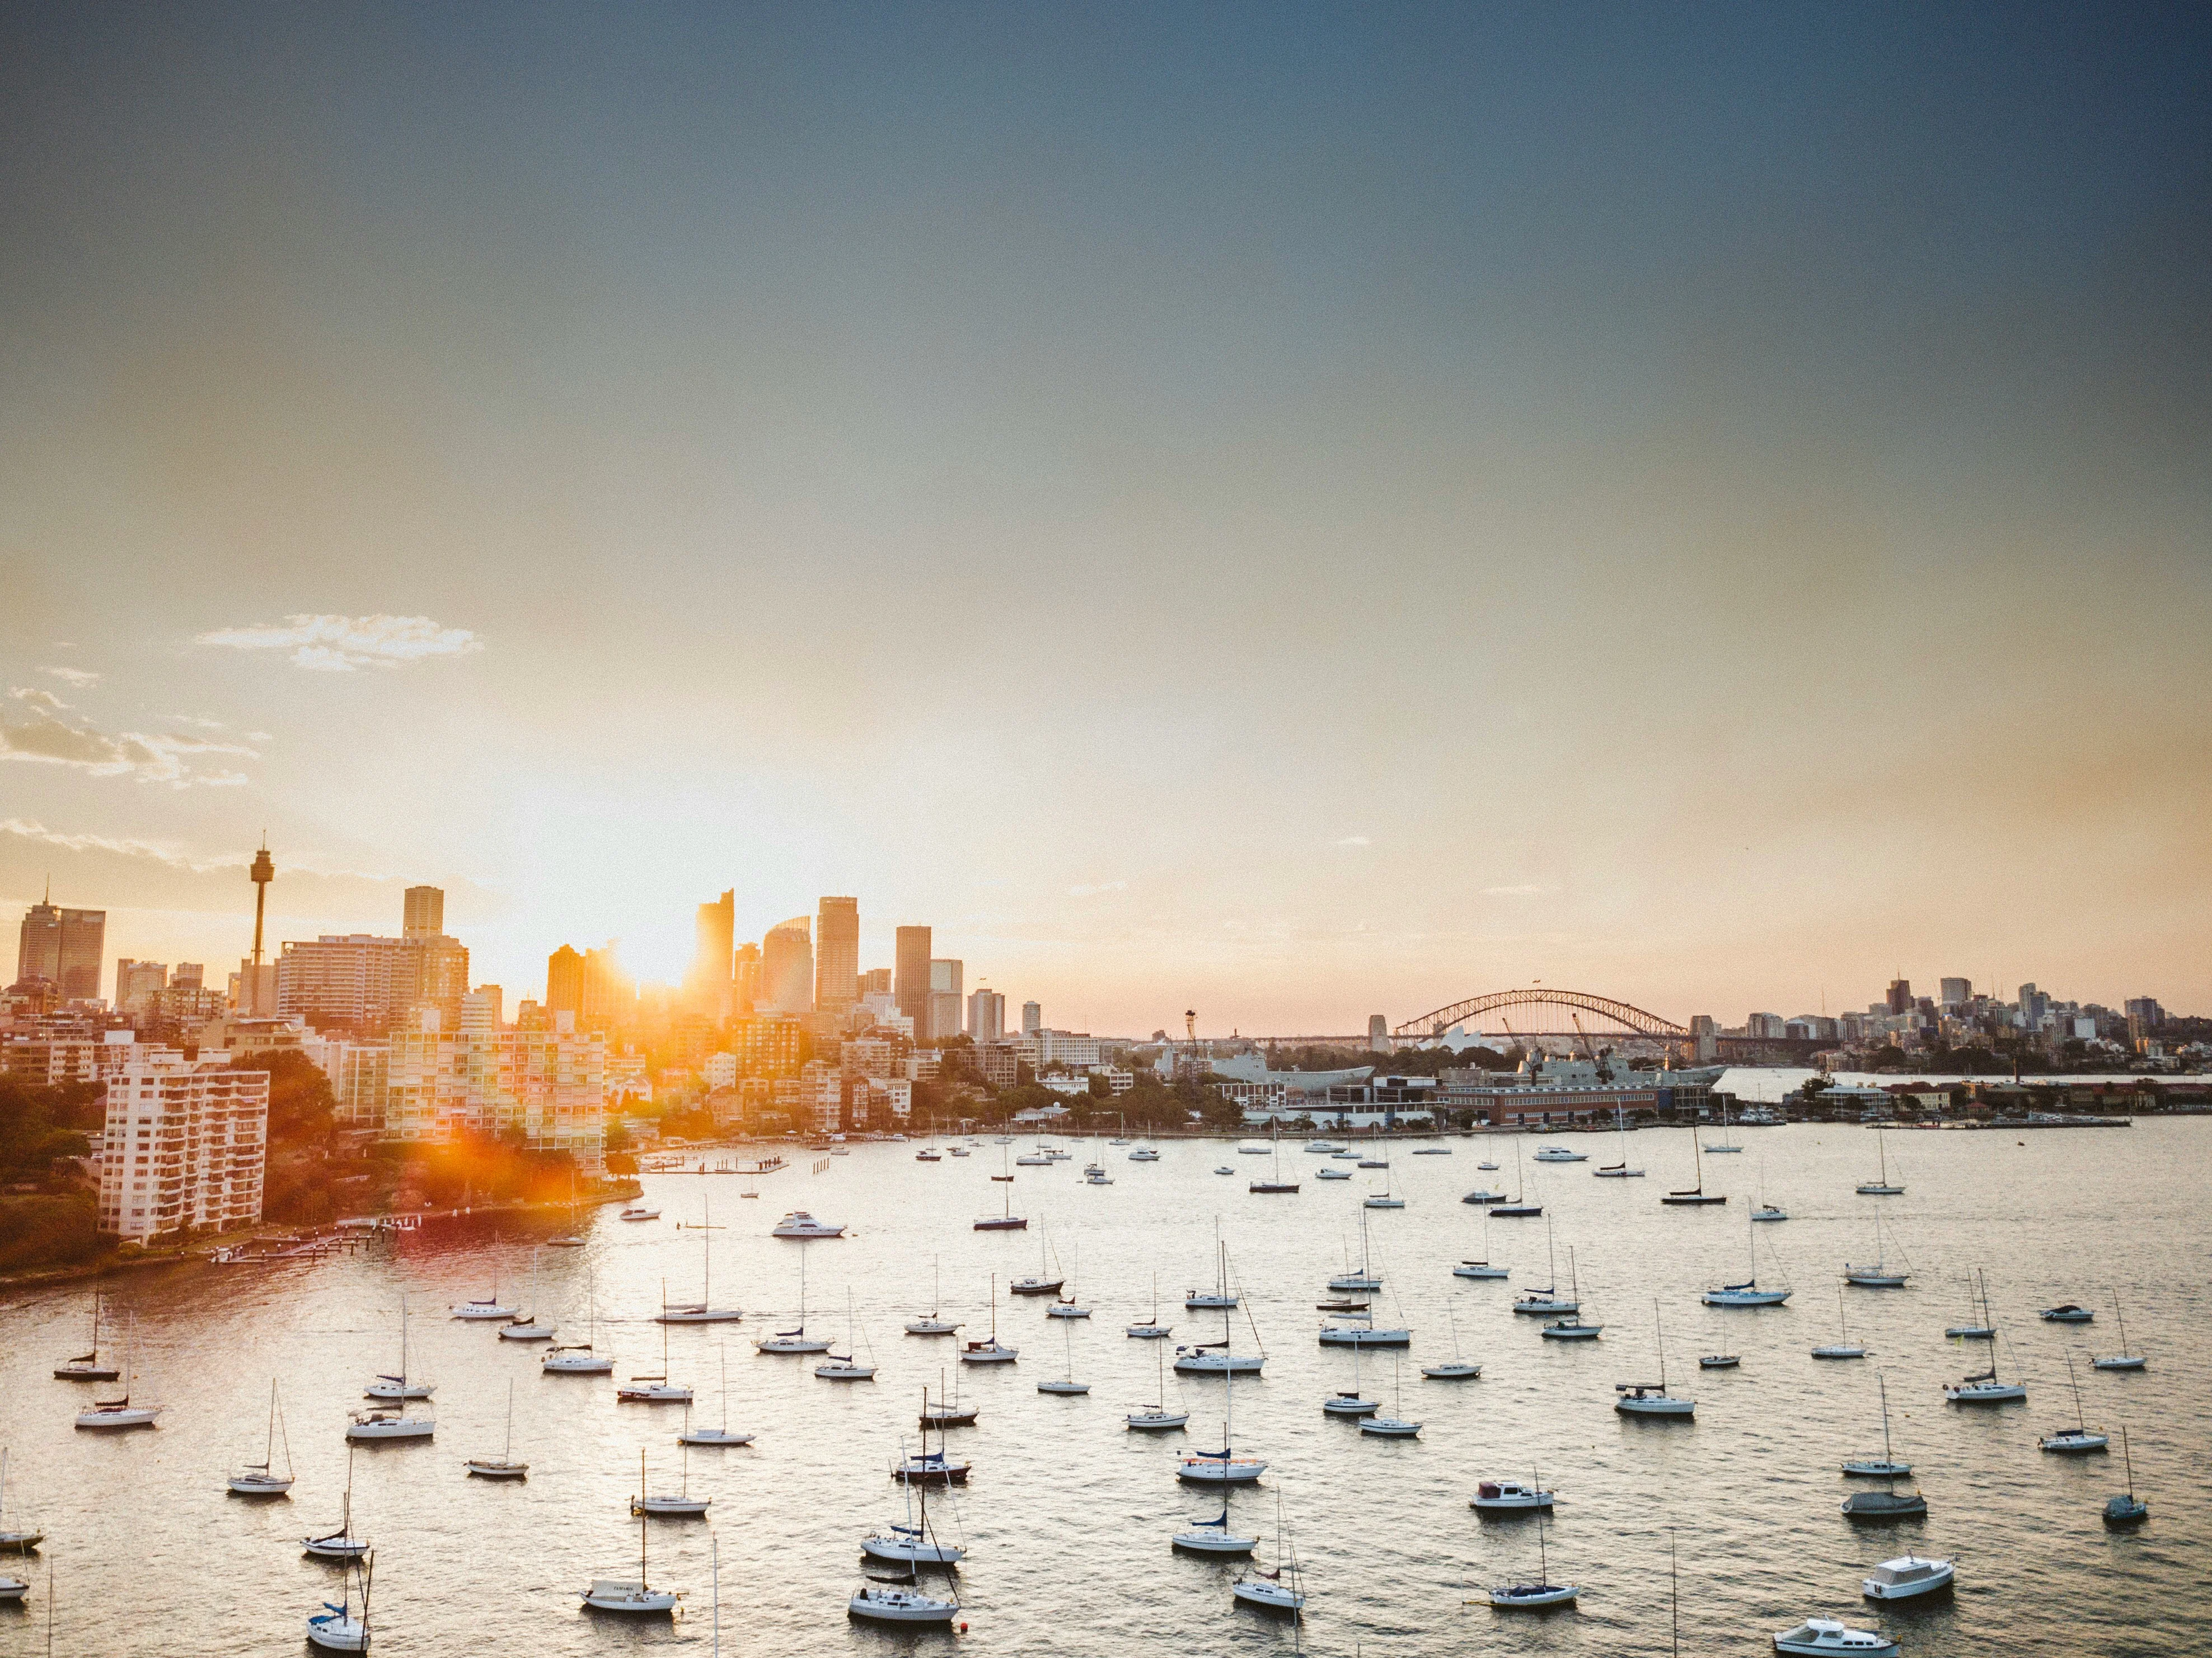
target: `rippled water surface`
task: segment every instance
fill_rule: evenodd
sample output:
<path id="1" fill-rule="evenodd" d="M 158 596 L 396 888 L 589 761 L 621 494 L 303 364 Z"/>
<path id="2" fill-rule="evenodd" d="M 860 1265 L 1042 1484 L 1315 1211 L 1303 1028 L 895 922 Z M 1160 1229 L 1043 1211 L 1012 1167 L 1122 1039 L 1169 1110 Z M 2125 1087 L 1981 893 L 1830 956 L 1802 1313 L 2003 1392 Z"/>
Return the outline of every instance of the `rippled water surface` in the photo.
<path id="1" fill-rule="evenodd" d="M 1294 1197 L 1247 1193 L 1265 1163 L 1221 1142 L 1169 1143 L 1157 1165 L 1102 1147 L 1115 1184 L 1085 1187 L 1075 1163 L 1017 1171 L 1028 1234 L 975 1234 L 970 1220 L 998 1208 L 1000 1150 L 921 1165 L 908 1145 L 860 1146 L 814 1176 L 805 1160 L 744 1201 L 735 1178 L 647 1175 L 658 1224 L 590 1220 L 586 1249 L 534 1249 L 554 1223 L 459 1222 L 350 1258 L 267 1268 L 196 1267 L 113 1280 L 116 1306 L 136 1313 L 143 1396 L 167 1405 L 157 1430 L 101 1438 L 70 1429 L 88 1390 L 47 1374 L 82 1345 L 89 1292 L 75 1287 L 15 1298 L 0 1315 L 0 1435 L 11 1449 L 9 1509 L 45 1525 L 58 1580 L 57 1653 L 212 1657 L 302 1652 L 302 1621 L 336 1581 L 296 1541 L 337 1518 L 348 1461 L 341 1430 L 368 1376 L 396 1361 L 401 1293 L 407 1294 L 417 1369 L 436 1381 L 436 1439 L 363 1450 L 354 1468 L 356 1527 L 376 1544 L 376 1651 L 392 1655 L 624 1653 L 708 1646 L 709 1532 L 720 1538 L 724 1640 L 732 1654 L 1288 1652 L 1288 1627 L 1231 1606 L 1229 1568 L 1173 1557 L 1167 1536 L 1207 1505 L 1172 1478 L 1182 1436 L 1125 1433 L 1121 1413 L 1154 1397 L 1156 1346 L 1121 1334 L 1159 1292 L 1178 1339 L 1220 1330 L 1180 1304 L 1186 1286 L 1209 1280 L 1217 1220 L 1267 1354 L 1265 1377 L 1237 1388 L 1237 1441 L 1271 1467 L 1238 1511 L 1272 1550 L 1277 1492 L 1310 1588 L 1307 1650 L 1393 1654 L 1666 1652 L 1668 1529 L 1679 1539 L 1685 1650 L 1751 1653 L 1808 1612 L 1889 1627 L 1912 1654 L 2211 1652 L 2208 1166 L 2212 1121 L 2179 1119 L 2121 1131 L 1890 1134 L 1902 1198 L 1856 1197 L 1876 1151 L 1867 1131 L 1818 1126 L 1734 1131 L 1746 1152 L 1705 1160 L 1725 1208 L 1662 1209 L 1660 1193 L 1688 1180 L 1686 1131 L 1630 1136 L 1638 1181 L 1591 1179 L 1615 1143 L 1581 1139 L 1593 1162 L 1527 1169 L 1553 1224 L 1562 1284 L 1572 1244 L 1597 1344 L 1547 1344 L 1510 1298 L 1547 1279 L 1545 1220 L 1486 1222 L 1460 1194 L 1515 1173 L 1511 1140 L 1468 1141 L 1339 1183 L 1313 1181 L 1314 1156 L 1285 1151 L 1305 1181 Z M 977 1465 L 972 1485 L 932 1516 L 972 1550 L 959 1583 L 967 1635 L 890 1634 L 847 1623 L 860 1535 L 901 1511 L 887 1469 L 952 1346 L 899 1333 L 941 1273 L 943 1306 L 981 1333 L 989 1283 L 1036 1270 L 1047 1236 L 1096 1316 L 1066 1331 L 1036 1302 L 999 1303 L 999 1329 L 1021 1362 L 962 1378 L 982 1418 L 952 1443 Z M 659 1301 L 696 1295 L 703 1237 L 713 1238 L 714 1300 L 744 1309 L 743 1325 L 675 1329 L 669 1369 L 719 1415 L 717 1352 L 726 1351 L 730 1423 L 760 1436 L 751 1448 L 692 1453 L 690 1484 L 714 1498 L 711 1521 L 653 1525 L 651 1577 L 688 1592 L 682 1620 L 640 1627 L 581 1612 L 575 1593 L 591 1576 L 634 1572 L 639 1533 L 625 1510 L 644 1449 L 659 1487 L 678 1478 L 678 1410 L 617 1404 L 611 1380 L 541 1376 L 536 1352 L 445 1313 L 497 1284 L 580 1333 L 591 1278 L 620 1375 L 659 1368 Z M 1318 1406 L 1352 1378 L 1350 1354 L 1316 1345 L 1323 1281 L 1357 1246 L 1361 1196 L 1387 1178 L 1409 1206 L 1370 1215 L 1386 1289 L 1376 1307 L 1415 1331 L 1398 1384 L 1387 1356 L 1364 1364 L 1364 1390 L 1426 1424 L 1416 1442 L 1369 1440 Z M 1528 1522 L 1480 1523 L 1467 1503 L 1479 1475 L 1540 1469 L 1561 1501 L 1547 1537 L 1552 1576 L 1584 1586 L 1579 1610 L 1540 1618 L 1467 1604 L 1481 1585 L 1534 1572 L 1537 1534 Z M 793 1206 L 850 1224 L 850 1237 L 806 1248 L 810 1323 L 842 1337 L 848 1294 L 878 1380 L 840 1387 L 750 1344 L 796 1312 L 801 1247 L 766 1234 Z M 1856 1531 L 1840 1515 L 1839 1458 L 1879 1444 L 1875 1370 L 1887 1376 L 1899 1454 L 1916 1462 L 1932 1512 L 1925 1525 Z M 1938 1390 L 1986 1351 L 1945 1341 L 1977 1266 L 2031 1384 L 2027 1405 L 1973 1412 L 1944 1406 Z M 2120 1459 L 2040 1455 L 2036 1434 L 2074 1418 L 2063 1354 L 2073 1349 L 2090 1424 L 2130 1428 L 2151 1522 L 2132 1536 L 2104 1529 L 2101 1503 L 2123 1485 Z M 1954 1598 L 1886 1615 L 1857 1598 L 1863 1569 L 1910 1546 L 1959 1558 Z M 1850 1326 L 1875 1357 L 1822 1364 L 1808 1350 L 1835 1337 L 1839 1265 L 1872 1254 L 1875 1213 L 1914 1274 L 1905 1291 L 1848 1292 Z M 1787 1309 L 1732 1313 L 1698 1306 L 1702 1284 L 1744 1268 L 1747 1205 L 1759 1186 L 1793 1218 L 1760 1231 L 1759 1275 L 1796 1286 Z M 260 1455 L 270 1378 L 280 1382 L 298 1481 L 289 1500 L 258 1504 L 224 1496 L 227 1468 Z M 1693 1424 L 1627 1422 L 1611 1411 L 1613 1382 L 1654 1374 L 1653 1300 L 1664 1309 L 1668 1379 L 1698 1400 Z M 461 1460 L 499 1450 L 511 1378 L 520 1486 L 470 1481 Z M 1200 1443 L 1219 1444 L 1222 1384 L 1169 1376 Z M 27 1610 L 0 1614 L 0 1655 L 45 1651 L 44 1564 Z M 2148 1372 L 2094 1373 L 2085 1357 L 2115 1351 L 2114 1288 Z M 1453 1385 L 1418 1377 L 1453 1345 L 1449 1315 L 1482 1379 Z M 1453 1261 L 1485 1253 L 1513 1266 L 1509 1284 L 1454 1279 Z M 2100 1309 L 2088 1327 L 2039 1323 L 2033 1309 L 2067 1298 Z M 1088 1397 L 1037 1394 L 1071 1363 Z M 1740 1370 L 1700 1374 L 1697 1354 L 1739 1351 Z M 710 1201 L 718 1232 L 678 1230 Z"/>

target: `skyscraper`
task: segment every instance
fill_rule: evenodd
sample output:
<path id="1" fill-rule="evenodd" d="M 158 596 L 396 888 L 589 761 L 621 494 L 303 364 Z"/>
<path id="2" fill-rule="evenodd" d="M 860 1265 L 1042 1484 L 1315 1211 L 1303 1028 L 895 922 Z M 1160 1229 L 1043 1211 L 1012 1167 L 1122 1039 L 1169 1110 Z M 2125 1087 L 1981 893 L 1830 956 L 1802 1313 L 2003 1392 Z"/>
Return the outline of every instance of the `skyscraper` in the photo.
<path id="1" fill-rule="evenodd" d="M 1022 1005 L 1022 1030 L 1024 1035 L 1032 1035 L 1038 1034 L 1042 1029 L 1041 1004 L 1035 1000 L 1028 1000 Z"/>
<path id="2" fill-rule="evenodd" d="M 814 972 L 810 918 L 801 914 L 769 929 L 762 944 L 761 987 L 757 998 L 757 1010 L 764 1013 L 805 1015 L 813 1011 Z"/>
<path id="3" fill-rule="evenodd" d="M 726 890 L 717 901 L 698 906 L 695 923 L 695 955 L 686 978 L 687 998 L 695 1008 L 718 1017 L 727 1017 L 734 964 L 734 890 Z"/>
<path id="4" fill-rule="evenodd" d="M 548 957 L 546 1007 L 552 1011 L 581 1014 L 585 999 L 585 958 L 571 946 L 563 944 Z"/>
<path id="5" fill-rule="evenodd" d="M 64 999 L 94 999 L 99 995 L 101 963 L 104 958 L 105 910 L 65 908 L 52 905 L 50 899 L 29 907 L 20 928 L 17 981 L 44 980 Z"/>
<path id="6" fill-rule="evenodd" d="M 856 896 L 823 896 L 818 902 L 814 1000 L 816 1010 L 826 1013 L 841 1012 L 854 1006 L 858 999 L 859 926 Z"/>
<path id="7" fill-rule="evenodd" d="M 1943 1007 L 1961 1007 L 1972 999 L 1971 981 L 1965 977 L 1945 977 L 1941 979 L 1939 1002 Z"/>
<path id="8" fill-rule="evenodd" d="M 755 1013 L 761 992 L 762 954 L 759 946 L 749 942 L 735 947 L 732 963 L 733 1015 L 741 1018 Z"/>
<path id="9" fill-rule="evenodd" d="M 968 997 L 968 1035 L 975 1043 L 995 1042 L 1004 1039 L 1005 996 L 987 987 L 980 987 Z"/>
<path id="10" fill-rule="evenodd" d="M 918 1027 L 918 1031 L 926 1031 L 927 1040 L 939 1040 L 961 1035 L 964 964 L 960 959 L 933 958 L 928 964 L 930 991 L 926 1026 Z"/>
<path id="11" fill-rule="evenodd" d="M 1886 1004 L 1888 1013 L 1893 1016 L 1912 1011 L 1914 1002 L 1909 981 L 1900 978 L 1892 981 L 1887 989 Z"/>
<path id="12" fill-rule="evenodd" d="M 125 958 L 117 958 L 112 1005 L 118 1012 L 137 1014 L 153 999 L 167 987 L 167 964 Z"/>
<path id="13" fill-rule="evenodd" d="M 443 890 L 432 886 L 421 885 L 407 888 L 404 893 L 403 938 L 409 939 L 434 938 L 443 935 Z"/>
<path id="14" fill-rule="evenodd" d="M 913 1020 L 916 1039 L 927 1040 L 929 1033 L 929 1000 L 931 991 L 932 929 L 927 926 L 900 926 L 896 930 L 895 991 L 898 1012 Z"/>

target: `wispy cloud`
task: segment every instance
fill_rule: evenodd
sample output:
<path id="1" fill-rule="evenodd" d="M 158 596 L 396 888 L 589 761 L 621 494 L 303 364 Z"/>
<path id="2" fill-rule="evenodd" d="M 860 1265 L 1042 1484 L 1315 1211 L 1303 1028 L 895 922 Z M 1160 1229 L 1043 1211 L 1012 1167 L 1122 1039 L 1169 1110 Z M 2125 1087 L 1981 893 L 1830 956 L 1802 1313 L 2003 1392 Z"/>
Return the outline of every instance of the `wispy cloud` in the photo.
<path id="1" fill-rule="evenodd" d="M 247 780 L 242 774 L 228 769 L 203 769 L 203 756 L 219 755 L 258 758 L 258 750 L 243 744 L 196 737 L 127 732 L 111 734 L 66 714 L 67 706 L 50 693 L 33 688 L 14 688 L 10 696 L 25 706 L 26 716 L 15 720 L 0 719 L 0 760 L 64 766 L 96 776 L 130 776 L 140 781 L 166 783 L 176 787 L 235 786 Z"/>
<path id="2" fill-rule="evenodd" d="M 101 676 L 97 672 L 68 667 L 50 665 L 42 667 L 41 671 L 78 688 L 86 688 L 97 683 Z"/>
<path id="3" fill-rule="evenodd" d="M 484 648 L 482 638 L 468 629 L 441 627 L 428 617 L 375 615 L 356 618 L 341 616 L 300 614 L 288 616 L 283 626 L 258 626 L 214 630 L 197 635 L 198 643 L 246 650 L 287 650 L 295 666 L 314 671 L 349 672 L 366 666 L 392 668 L 428 658 L 467 654 Z"/>
<path id="4" fill-rule="evenodd" d="M 1338 846 L 1366 847 L 1372 845 L 1371 838 L 1365 835 L 1355 835 L 1341 838 L 1334 843 Z"/>
<path id="5" fill-rule="evenodd" d="M 205 860 L 193 860 L 173 845 L 161 842 L 52 830 L 36 821 L 9 817 L 0 820 L 0 834 L 74 852 L 100 851 L 128 857 L 151 859 L 176 869 L 196 872 L 230 866 L 240 860 L 237 857 Z"/>
<path id="6" fill-rule="evenodd" d="M 1067 888 L 1067 895 L 1073 897 L 1086 897 L 1103 893 L 1126 890 L 1128 884 L 1125 879 L 1097 884 L 1079 884 Z"/>

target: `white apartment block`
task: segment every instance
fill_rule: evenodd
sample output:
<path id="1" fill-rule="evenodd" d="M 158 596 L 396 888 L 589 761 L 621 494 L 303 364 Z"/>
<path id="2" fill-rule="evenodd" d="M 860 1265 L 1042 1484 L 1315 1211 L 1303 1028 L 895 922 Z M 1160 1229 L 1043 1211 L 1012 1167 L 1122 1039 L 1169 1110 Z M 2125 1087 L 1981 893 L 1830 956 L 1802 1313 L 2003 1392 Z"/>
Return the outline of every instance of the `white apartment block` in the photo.
<path id="1" fill-rule="evenodd" d="M 1099 1040 L 1087 1033 L 1076 1033 L 1051 1029 L 1040 1029 L 1035 1034 L 1039 1048 L 1036 1063 L 1040 1066 L 1058 1063 L 1073 1069 L 1086 1070 L 1102 1064 Z"/>
<path id="2" fill-rule="evenodd" d="M 380 1129 L 384 1127 L 388 1093 L 390 1048 L 388 1043 L 368 1044 L 328 1042 L 322 1045 L 318 1063 L 330 1080 L 334 1098 L 336 1120 L 348 1127 Z"/>
<path id="3" fill-rule="evenodd" d="M 415 1029 L 394 1032 L 390 1041 L 383 1128 L 387 1137 L 402 1141 L 445 1143 L 465 1133 L 487 1135 L 519 1130 L 532 1151 L 570 1152 L 582 1167 L 595 1171 L 603 1167 L 608 1066 L 604 1038 L 556 1030 L 444 1031 L 434 1014 L 425 1013 Z"/>
<path id="4" fill-rule="evenodd" d="M 100 1230 L 139 1242 L 191 1226 L 229 1230 L 258 1223 L 262 1214 L 270 1077 L 264 1072 L 234 1069 L 225 1061 L 209 1058 L 190 1062 L 173 1051 L 133 1060 L 108 1080 L 105 1131 L 100 1160 Z"/>
<path id="5" fill-rule="evenodd" d="M 738 1067 L 736 1054 L 729 1053 L 717 1053 L 708 1057 L 702 1066 L 702 1078 L 710 1090 L 734 1089 L 738 1080 Z"/>
<path id="6" fill-rule="evenodd" d="M 824 1134 L 842 1132 L 845 1094 L 842 1074 L 837 1066 L 817 1060 L 809 1062 L 801 1068 L 799 1112 L 799 1125 L 810 1132 Z"/>
<path id="7" fill-rule="evenodd" d="M 0 1045 L 0 1072 L 34 1085 L 103 1081 L 134 1064 L 171 1051 L 155 1044 L 138 1042 L 133 1030 L 118 1029 L 100 1032 L 97 1039 L 10 1038 Z"/>

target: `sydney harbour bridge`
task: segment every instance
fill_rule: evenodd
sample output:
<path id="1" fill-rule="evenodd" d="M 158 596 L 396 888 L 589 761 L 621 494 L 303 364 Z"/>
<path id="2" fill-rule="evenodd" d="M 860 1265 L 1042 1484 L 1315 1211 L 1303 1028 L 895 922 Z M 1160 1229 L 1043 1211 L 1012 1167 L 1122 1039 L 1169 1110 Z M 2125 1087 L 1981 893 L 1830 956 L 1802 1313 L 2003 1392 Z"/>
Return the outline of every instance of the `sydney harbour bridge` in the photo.
<path id="1" fill-rule="evenodd" d="M 1455 1027 L 1486 1039 L 1486 1044 L 1561 1041 L 1589 1048 L 1639 1048 L 1665 1050 L 1679 1063 L 1698 1063 L 1699 1038 L 1686 1026 L 1614 998 L 1539 985 L 1469 997 L 1394 1026 L 1390 1034 L 1399 1042 L 1417 1042 L 1442 1037 Z M 1809 1040 L 1722 1035 L 1707 1035 L 1709 1062 L 1806 1063 L 1815 1050 L 1833 1043 Z"/>

